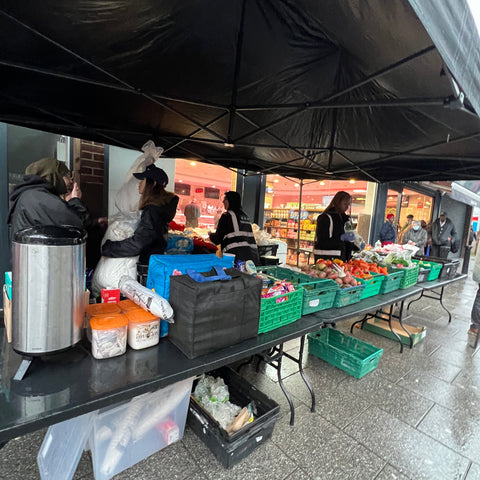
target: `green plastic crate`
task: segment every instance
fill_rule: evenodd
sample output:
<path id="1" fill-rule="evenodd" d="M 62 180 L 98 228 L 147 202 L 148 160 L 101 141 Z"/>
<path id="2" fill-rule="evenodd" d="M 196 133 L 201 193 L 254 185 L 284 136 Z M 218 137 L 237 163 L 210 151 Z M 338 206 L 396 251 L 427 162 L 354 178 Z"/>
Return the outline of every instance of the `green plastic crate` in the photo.
<path id="1" fill-rule="evenodd" d="M 380 294 L 384 294 L 389 293 L 393 291 L 398 290 L 402 279 L 404 276 L 404 271 L 399 271 L 397 272 L 393 272 L 383 276 L 384 278 L 380 288 Z"/>
<path id="2" fill-rule="evenodd" d="M 355 277 L 359 282 L 366 286 L 362 293 L 361 299 L 368 298 L 376 295 L 380 293 L 380 290 L 385 276 L 384 275 L 372 273 L 372 278 L 366 279 Z"/>
<path id="3" fill-rule="evenodd" d="M 430 265 L 430 272 L 427 278 L 427 281 L 432 281 L 438 279 L 439 276 L 442 269 L 443 265 L 439 263 L 433 262 L 426 260 L 428 261 L 424 261 L 426 265 Z M 413 263 L 418 263 L 419 261 L 420 260 L 412 259 Z"/>
<path id="4" fill-rule="evenodd" d="M 258 333 L 264 333 L 294 322 L 300 318 L 302 314 L 302 308 L 304 289 L 300 288 L 296 290 L 279 296 L 268 298 L 261 298 L 261 304 L 259 326 Z"/>
<path id="5" fill-rule="evenodd" d="M 335 299 L 336 293 L 340 288 L 335 281 L 327 279 L 319 279 L 300 272 L 296 272 L 289 269 L 276 266 L 268 266 L 266 267 L 257 267 L 257 270 L 270 276 L 280 280 L 287 280 L 295 285 L 304 289 L 302 312 L 303 315 L 316 312 L 327 309 L 332 307 Z"/>
<path id="6" fill-rule="evenodd" d="M 358 285 L 354 287 L 341 288 L 337 291 L 333 306 L 335 308 L 339 308 L 359 302 L 361 299 L 362 294 L 365 288 L 365 285 Z"/>
<path id="7" fill-rule="evenodd" d="M 388 269 L 389 272 L 400 271 L 398 270 L 404 271 L 404 276 L 403 276 L 398 289 L 405 289 L 410 287 L 416 284 L 418 279 L 419 267 L 417 263 L 415 266 L 407 268 L 398 268 L 393 266 L 389 266 Z"/>
<path id="8" fill-rule="evenodd" d="M 321 359 L 355 377 L 360 378 L 376 368 L 384 350 L 356 338 L 346 335 L 341 332 L 331 328 L 325 328 L 317 332 L 308 335 L 308 349 L 309 353 Z"/>

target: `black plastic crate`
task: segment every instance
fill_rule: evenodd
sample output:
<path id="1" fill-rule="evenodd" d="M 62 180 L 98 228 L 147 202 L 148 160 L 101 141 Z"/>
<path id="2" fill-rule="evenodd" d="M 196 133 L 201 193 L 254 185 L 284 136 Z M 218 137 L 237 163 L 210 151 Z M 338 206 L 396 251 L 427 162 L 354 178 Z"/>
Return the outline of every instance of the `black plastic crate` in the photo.
<path id="1" fill-rule="evenodd" d="M 229 390 L 230 396 L 229 400 L 236 405 L 244 406 L 253 401 L 257 410 L 254 421 L 230 436 L 191 395 L 187 423 L 201 440 L 205 443 L 222 465 L 226 468 L 230 468 L 244 458 L 248 456 L 251 452 L 264 443 L 272 436 L 274 426 L 279 414 L 280 407 L 277 403 L 258 390 L 242 377 L 229 367 L 222 367 L 207 374 L 215 377 L 222 377 Z M 197 386 L 195 381 L 193 390 Z"/>
<path id="2" fill-rule="evenodd" d="M 431 261 L 437 263 L 442 264 L 442 268 L 439 275 L 438 279 L 444 280 L 446 279 L 450 279 L 454 278 L 457 272 L 459 266 L 460 260 L 458 259 L 449 259 L 437 257 L 429 256 L 425 256 L 414 256 L 413 258 L 420 260 L 427 261 Z"/>

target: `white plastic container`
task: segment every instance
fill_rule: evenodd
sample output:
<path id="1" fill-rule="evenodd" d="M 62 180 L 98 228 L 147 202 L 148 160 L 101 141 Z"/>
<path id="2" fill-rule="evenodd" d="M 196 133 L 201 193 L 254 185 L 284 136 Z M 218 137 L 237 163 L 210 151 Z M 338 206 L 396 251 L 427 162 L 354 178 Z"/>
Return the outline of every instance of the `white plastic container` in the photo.
<path id="1" fill-rule="evenodd" d="M 101 315 L 91 317 L 90 322 L 91 329 L 92 355 L 97 359 L 102 359 L 114 357 L 122 354 L 126 352 L 127 340 L 127 334 L 128 318 L 122 313 Z"/>
<path id="2" fill-rule="evenodd" d="M 128 336 L 127 340 L 130 347 L 136 350 L 150 347 L 158 344 L 159 340 L 160 326 L 160 322 L 159 318 L 147 311 L 140 308 L 125 311 L 125 315 L 128 319 Z"/>
<path id="3" fill-rule="evenodd" d="M 89 440 L 89 445 L 91 450 L 94 474 L 96 480 L 107 480 L 156 452 L 177 441 L 183 437 L 193 379 L 193 377 L 153 392 L 136 397 L 130 401 L 110 409 L 100 411 L 93 421 L 93 432 Z"/>

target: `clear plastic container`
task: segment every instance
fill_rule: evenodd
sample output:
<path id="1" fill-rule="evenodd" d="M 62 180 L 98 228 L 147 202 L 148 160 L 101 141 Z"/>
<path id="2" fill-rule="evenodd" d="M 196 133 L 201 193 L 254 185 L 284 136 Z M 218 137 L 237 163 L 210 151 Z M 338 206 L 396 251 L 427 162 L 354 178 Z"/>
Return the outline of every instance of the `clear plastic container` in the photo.
<path id="1" fill-rule="evenodd" d="M 108 480 L 119 473 L 174 442 L 179 441 L 183 436 L 188 410 L 193 377 L 168 386 L 154 392 L 144 394 L 134 398 L 130 401 L 99 412 L 93 420 L 93 431 L 89 440 L 89 445 L 91 450 L 94 475 L 96 480 Z M 159 479 L 166 477 L 158 475 Z"/>
<path id="2" fill-rule="evenodd" d="M 133 310 L 141 309 L 141 307 L 136 304 L 136 303 L 129 299 L 124 299 L 116 304 L 120 307 L 121 311 L 126 312 Z"/>
<path id="3" fill-rule="evenodd" d="M 159 318 L 149 312 L 139 308 L 137 309 L 126 312 L 125 315 L 128 319 L 128 345 L 135 350 L 151 347 L 159 343 L 160 323 Z"/>
<path id="4" fill-rule="evenodd" d="M 97 359 L 102 359 L 114 357 L 125 353 L 127 342 L 127 332 L 128 320 L 125 314 L 121 313 L 107 315 L 99 315 L 91 317 L 90 321 L 92 349 L 92 355 Z"/>

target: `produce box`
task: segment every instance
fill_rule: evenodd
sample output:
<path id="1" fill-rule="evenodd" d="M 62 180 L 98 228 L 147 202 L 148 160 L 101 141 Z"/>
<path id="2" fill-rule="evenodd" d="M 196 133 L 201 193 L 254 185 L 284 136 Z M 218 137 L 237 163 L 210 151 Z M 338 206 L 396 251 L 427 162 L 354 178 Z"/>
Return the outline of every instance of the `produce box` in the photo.
<path id="1" fill-rule="evenodd" d="M 359 285 L 352 287 L 341 288 L 337 291 L 333 306 L 335 308 L 339 308 L 359 302 L 365 288 L 365 285 Z"/>
<path id="2" fill-rule="evenodd" d="M 388 322 L 376 318 L 370 319 L 364 323 L 363 328 L 365 330 L 394 340 L 398 340 L 389 327 Z M 403 325 L 410 334 L 414 345 L 420 342 L 426 336 L 426 327 L 416 327 L 404 324 Z M 404 329 L 403 329 L 398 321 L 391 320 L 392 328 L 399 336 L 403 344 L 410 345 L 410 340 Z"/>
<path id="3" fill-rule="evenodd" d="M 275 266 L 257 267 L 257 270 L 275 278 L 281 280 L 286 280 L 304 289 L 302 309 L 302 315 L 316 312 L 333 307 L 336 294 L 339 289 L 338 285 L 334 280 L 316 278 L 300 272 L 296 272 L 290 269 Z"/>
<path id="4" fill-rule="evenodd" d="M 389 275 L 384 275 L 384 279 L 381 285 L 380 290 L 380 294 L 384 294 L 389 293 L 398 289 L 400 285 L 401 281 L 404 276 L 404 271 L 393 272 L 388 274 Z"/>
<path id="5" fill-rule="evenodd" d="M 292 292 L 289 292 L 285 294 L 269 298 L 261 298 L 260 315 L 258 333 L 262 333 L 267 332 L 288 324 L 292 323 L 301 318 L 303 301 L 304 289 L 300 288 Z"/>
<path id="6" fill-rule="evenodd" d="M 380 293 L 381 286 L 385 277 L 384 275 L 376 274 L 372 274 L 372 278 L 368 279 L 369 278 L 357 278 L 357 280 L 361 282 L 362 285 L 365 285 L 365 288 L 362 293 L 361 299 L 368 298 L 376 295 Z"/>
<path id="7" fill-rule="evenodd" d="M 431 269 L 429 268 L 421 268 L 420 266 L 419 270 L 417 282 L 418 283 L 426 282 L 431 271 Z"/>
<path id="8" fill-rule="evenodd" d="M 425 260 L 425 261 L 414 259 L 412 259 L 413 262 L 418 264 L 420 267 L 420 269 L 424 268 L 425 269 L 429 269 L 430 271 L 426 279 L 426 280 L 427 281 L 431 281 L 436 280 L 439 276 L 443 266 L 442 264 L 433 262 L 434 261 L 429 261 Z M 425 280 L 421 280 L 419 279 L 418 282 L 423 281 L 425 281 Z M 419 277 L 420 277 L 420 271 L 419 273 Z"/>
<path id="9" fill-rule="evenodd" d="M 418 280 L 419 268 L 418 263 L 414 266 L 408 267 L 397 267 L 392 265 L 388 267 L 389 272 L 394 272 L 403 271 L 404 275 L 400 282 L 399 289 L 405 289 L 410 287 L 416 284 Z"/>
<path id="10" fill-rule="evenodd" d="M 257 389 L 234 371 L 228 367 L 223 367 L 207 374 L 216 377 L 222 377 L 229 390 L 229 400 L 233 403 L 242 407 L 252 402 L 256 409 L 253 422 L 246 425 L 240 430 L 229 435 L 209 413 L 191 396 L 187 422 L 194 432 L 207 446 L 212 452 L 220 463 L 226 468 L 230 468 L 266 442 L 272 435 L 274 426 L 279 415 L 280 408 L 278 404 Z"/>
<path id="11" fill-rule="evenodd" d="M 321 359 L 355 377 L 360 378 L 376 368 L 383 351 L 383 350 L 356 338 L 346 335 L 341 332 L 331 328 L 325 328 L 317 332 L 308 335 L 308 349 L 309 353 Z"/>
<path id="12" fill-rule="evenodd" d="M 454 278 L 457 272 L 459 265 L 459 259 L 448 259 L 436 257 L 424 256 L 415 256 L 415 260 L 421 260 L 430 262 L 432 261 L 442 265 L 442 268 L 439 274 L 438 278 L 442 280 Z"/>

